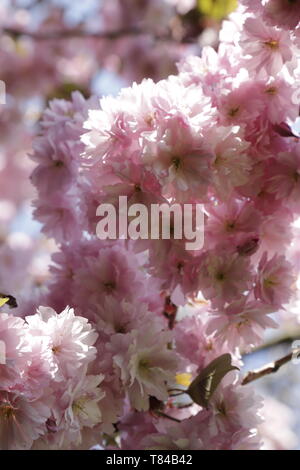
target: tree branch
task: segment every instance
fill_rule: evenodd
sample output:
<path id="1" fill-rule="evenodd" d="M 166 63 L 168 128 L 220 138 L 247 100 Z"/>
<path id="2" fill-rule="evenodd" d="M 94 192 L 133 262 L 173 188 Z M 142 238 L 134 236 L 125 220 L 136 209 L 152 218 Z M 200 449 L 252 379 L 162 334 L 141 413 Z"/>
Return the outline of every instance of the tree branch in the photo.
<path id="1" fill-rule="evenodd" d="M 242 385 L 245 385 L 258 379 L 265 376 L 276 372 L 285 364 L 289 362 L 294 358 L 297 358 L 300 354 L 300 348 L 294 349 L 291 353 L 264 366 L 260 368 L 253 371 L 248 372 L 245 376 L 242 382 Z"/>
<path id="2" fill-rule="evenodd" d="M 287 331 L 283 334 L 279 335 L 277 335 L 272 339 L 268 342 L 266 342 L 250 351 L 242 355 L 246 356 L 251 355 L 259 351 L 265 350 L 268 349 L 285 344 L 290 344 L 295 340 L 300 339 L 300 330 L 298 327 L 298 329 L 291 331 Z"/>
<path id="3" fill-rule="evenodd" d="M 155 40 L 176 42 L 183 43 L 189 43 L 193 41 L 183 38 L 175 38 L 171 31 L 168 30 L 163 34 L 154 33 L 141 28 L 135 27 L 124 28 L 119 30 L 106 31 L 102 32 L 90 32 L 79 29 L 70 29 L 45 32 L 40 31 L 36 32 L 9 27 L 3 28 L 3 33 L 11 36 L 17 38 L 24 36 L 32 38 L 34 40 L 38 40 L 42 41 L 62 39 L 77 38 L 107 40 L 116 40 L 128 36 L 150 36 Z"/>
<path id="4" fill-rule="evenodd" d="M 16 38 L 23 36 L 29 37 L 35 40 L 53 40 L 57 39 L 78 38 L 87 38 L 106 39 L 110 40 L 115 39 L 126 36 L 132 36 L 144 34 L 141 30 L 137 28 L 127 28 L 113 31 L 99 32 L 89 32 L 79 29 L 74 29 L 58 30 L 43 32 L 39 31 L 37 32 L 19 29 L 11 27 L 7 27 L 3 28 L 3 32 L 7 34 Z"/>

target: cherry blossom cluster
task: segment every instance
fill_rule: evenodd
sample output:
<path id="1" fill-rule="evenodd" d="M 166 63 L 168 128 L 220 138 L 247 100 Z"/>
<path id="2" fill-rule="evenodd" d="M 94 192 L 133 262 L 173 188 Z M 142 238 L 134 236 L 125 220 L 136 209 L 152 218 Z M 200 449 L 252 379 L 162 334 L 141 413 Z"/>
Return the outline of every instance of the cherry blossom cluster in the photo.
<path id="1" fill-rule="evenodd" d="M 36 189 L 35 218 L 42 223 L 44 233 L 58 244 L 58 251 L 53 255 L 47 287 L 36 301 L 36 307 L 43 304 L 36 315 L 26 307 L 22 313 L 24 320 L 5 314 L 0 315 L 0 339 L 6 346 L 6 361 L 1 365 L 0 440 L 2 448 L 86 449 L 98 444 L 105 448 L 138 449 L 256 449 L 262 446 L 262 438 L 270 433 L 261 423 L 261 402 L 249 385 L 242 386 L 239 372 L 229 371 L 213 394 L 206 408 L 193 401 L 186 392 L 192 380 L 213 360 L 230 352 L 234 366 L 242 367 L 241 353 L 261 343 L 265 329 L 277 327 L 274 315 L 298 299 L 299 247 L 297 224 L 300 214 L 300 143 L 294 127 L 299 111 L 300 96 L 299 49 L 300 45 L 299 10 L 297 3 L 280 1 L 252 2 L 244 0 L 237 11 L 222 26 L 219 51 L 205 46 L 200 57 L 190 57 L 179 62 L 179 73 L 156 83 L 149 79 L 122 90 L 117 97 L 91 98 L 86 101 L 79 92 L 73 93 L 71 101 L 53 100 L 41 120 L 41 134 L 35 141 L 32 158 L 36 166 L 30 178 Z M 201 203 L 205 209 L 205 243 L 201 250 L 194 252 L 185 249 L 185 240 L 99 240 L 96 235 L 97 206 L 108 202 L 117 206 L 119 195 L 128 197 L 128 204 L 141 203 L 148 207 L 154 203 Z"/>
<path id="2" fill-rule="evenodd" d="M 0 50 L 1 78 L 7 85 L 8 92 L 22 97 L 32 95 L 33 90 L 47 96 L 62 89 L 64 85 L 72 83 L 88 91 L 91 81 L 102 68 L 125 83 L 129 83 L 133 80 L 140 80 L 145 76 L 158 79 L 176 71 L 175 62 L 185 55 L 189 46 L 162 40 L 157 43 L 155 36 L 164 35 L 166 30 L 172 27 L 172 23 L 178 24 L 179 43 L 182 35 L 190 28 L 188 17 L 181 26 L 180 15 L 186 13 L 196 6 L 196 0 L 187 2 L 168 0 L 146 0 L 142 2 L 138 0 L 113 0 L 86 6 L 82 5 L 83 14 L 81 20 L 71 13 L 78 8 L 78 1 L 68 4 L 64 2 L 48 2 L 44 5 L 31 5 L 26 9 L 21 2 L 7 0 L 0 8 Z M 116 40 L 92 38 L 92 33 L 98 32 L 102 33 L 120 30 L 120 35 Z M 67 36 L 69 32 L 78 27 L 78 22 L 83 32 L 84 40 Z M 33 40 L 31 34 L 54 35 L 52 40 Z M 8 34 L 7 27 L 29 34 Z M 196 29 L 196 37 L 202 33 L 204 27 Z M 62 38 L 58 42 L 56 32 L 62 32 Z M 136 29 L 140 30 L 143 34 L 133 34 Z M 121 33 L 128 30 L 128 34 Z M 197 49 L 196 45 L 191 47 Z"/>
<path id="3" fill-rule="evenodd" d="M 4 313 L 0 313 L 0 329 L 1 345 L 5 345 L 1 352 L 0 433 L 0 449 L 29 449 L 34 446 L 43 447 L 43 436 L 47 434 L 51 443 L 51 436 L 54 435 L 58 446 L 78 444 L 81 440 L 81 430 L 85 427 L 91 427 L 100 421 L 101 412 L 99 404 L 105 394 L 98 388 L 104 376 L 87 373 L 88 365 L 94 360 L 96 353 L 95 343 L 97 335 L 86 318 L 75 316 L 72 309 L 67 308 L 58 315 L 52 308 L 41 307 L 35 315 L 31 315 L 23 319 Z"/>
<path id="4" fill-rule="evenodd" d="M 32 295 L 41 277 L 45 278 L 44 270 L 31 277 L 31 265 L 36 263 L 36 254 L 32 248 L 34 244 L 46 246 L 45 257 L 49 254 L 49 244 L 37 239 L 36 230 L 30 241 L 32 229 L 28 235 L 30 205 L 34 191 L 29 179 L 33 164 L 27 157 L 32 145 L 32 140 L 42 110 L 52 96 L 69 96 L 70 90 L 79 89 L 87 96 L 94 87 L 105 93 L 107 76 L 112 79 L 116 87 L 127 84 L 146 76 L 157 80 L 176 71 L 175 63 L 189 51 L 199 51 L 198 45 L 181 44 L 181 33 L 175 41 L 171 25 L 184 35 L 192 27 L 199 16 L 195 2 L 152 1 L 114 0 L 86 5 L 80 4 L 81 17 L 75 18 L 79 2 L 39 2 L 31 1 L 25 2 L 8 0 L 0 3 L 0 78 L 6 85 L 6 105 L 0 105 L 0 180 L 1 186 L 0 209 L 0 225 L 1 255 L 6 259 L 1 274 L 1 288 L 15 293 L 22 302 Z M 24 230 L 28 247 L 27 262 L 15 276 L 17 282 L 13 284 L 13 267 L 17 264 L 18 250 L 11 252 L 11 239 L 16 231 Z M 96 38 L 91 35 L 96 31 L 101 34 L 111 30 L 119 32 L 114 39 Z M 156 37 L 170 27 L 170 40 L 157 41 Z M 80 25 L 83 35 L 79 38 L 70 34 Z M 194 31 L 194 38 L 202 33 L 204 25 Z M 194 13 L 189 17 L 183 16 L 194 7 Z M 54 37 L 48 40 L 39 39 L 40 35 Z M 19 282 L 23 273 L 22 289 Z M 178 25 L 184 19 L 184 27 Z M 137 28 L 141 34 L 134 35 Z"/>
<path id="5" fill-rule="evenodd" d="M 175 71 L 175 62 L 183 56 L 189 46 L 181 46 L 171 41 L 157 45 L 151 31 L 154 35 L 163 29 L 177 13 L 176 6 L 168 2 L 152 1 L 143 2 L 142 9 L 139 1 L 131 1 L 127 2 L 115 0 L 88 7 L 81 5 L 85 10 L 82 20 L 83 38 L 63 37 L 78 26 L 72 22 L 72 10 L 77 10 L 76 1 L 67 6 L 66 2 L 47 2 L 42 5 L 38 2 L 28 1 L 25 7 L 24 2 L 8 0 L 0 3 L 0 59 L 1 79 L 6 85 L 6 105 L 0 105 L 0 125 L 1 141 L 0 146 L 1 218 L 0 222 L 1 241 L 5 239 L 6 233 L 15 229 L 11 227 L 22 211 L 22 218 L 28 200 L 33 198 L 33 191 L 28 178 L 33 166 L 27 156 L 32 144 L 32 139 L 40 112 L 52 96 L 69 96 L 71 89 L 81 89 L 87 96 L 102 70 L 117 83 L 129 83 L 147 76 L 159 79 Z M 120 31 L 120 37 L 115 40 L 94 38 L 89 36 L 95 31 L 101 32 L 116 30 Z M 136 26 L 146 33 L 136 36 L 122 33 L 126 28 L 135 30 Z M 39 40 L 35 35 L 55 35 L 52 40 Z M 105 82 L 100 88 L 103 93 L 105 89 Z M 15 286 L 18 294 L 20 290 Z M 156 19 L 158 14 L 160 21 Z"/>

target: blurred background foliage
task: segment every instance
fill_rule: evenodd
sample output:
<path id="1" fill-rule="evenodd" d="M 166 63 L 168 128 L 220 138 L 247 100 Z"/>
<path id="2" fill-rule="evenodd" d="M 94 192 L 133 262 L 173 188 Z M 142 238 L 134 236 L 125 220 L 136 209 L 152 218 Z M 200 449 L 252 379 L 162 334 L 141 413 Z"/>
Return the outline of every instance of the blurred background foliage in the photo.
<path id="1" fill-rule="evenodd" d="M 159 81 L 176 71 L 176 63 L 189 54 L 200 55 L 202 47 L 208 45 L 216 49 L 221 20 L 237 8 L 237 0 L 15 0 L 0 0 L 0 79 L 5 82 L 7 90 L 6 105 L 0 108 L 0 288 L 14 293 L 19 303 L 39 293 L 49 276 L 48 265 L 51 254 L 55 249 L 54 243 L 41 236 L 39 223 L 33 221 L 31 203 L 34 193 L 29 180 L 32 164 L 28 157 L 31 150 L 33 136 L 39 133 L 39 120 L 42 112 L 50 99 L 57 98 L 68 99 L 74 90 L 79 90 L 86 98 L 93 93 L 100 95 L 115 94 L 123 87 L 147 77 Z M 268 418 L 277 433 L 278 448 L 300 448 L 299 388 L 300 376 L 300 366 L 289 364 L 273 375 L 259 381 L 255 384 L 268 403 Z M 245 356 L 245 372 L 283 355 L 290 350 L 291 343 L 287 341 Z M 121 31 L 113 40 L 95 37 L 95 33 L 103 33 L 107 31 Z M 10 275 L 19 266 L 18 277 Z M 123 34 L 122 30 L 131 30 L 131 34 Z M 267 343 L 275 338 L 266 337 Z M 137 28 L 141 33 L 135 34 Z"/>

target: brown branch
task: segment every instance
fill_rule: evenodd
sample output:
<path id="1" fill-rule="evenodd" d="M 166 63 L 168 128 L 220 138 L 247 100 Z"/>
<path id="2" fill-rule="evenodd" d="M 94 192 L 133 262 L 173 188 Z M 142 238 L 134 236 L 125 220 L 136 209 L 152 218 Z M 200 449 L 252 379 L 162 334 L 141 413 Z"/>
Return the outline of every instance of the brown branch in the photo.
<path id="1" fill-rule="evenodd" d="M 296 349 L 295 348 L 292 352 L 287 355 L 268 364 L 260 368 L 253 371 L 248 372 L 245 376 L 242 382 L 242 385 L 245 385 L 258 379 L 265 376 L 276 372 L 285 364 L 289 362 L 294 358 L 298 357 L 300 353 L 300 348 Z"/>
<path id="2" fill-rule="evenodd" d="M 265 350 L 268 349 L 285 344 L 289 344 L 296 340 L 300 338 L 300 330 L 298 327 L 296 330 L 290 331 L 286 331 L 285 334 L 278 335 L 268 342 L 266 342 L 250 351 L 243 354 L 245 356 L 251 355 L 259 351 Z"/>
<path id="3" fill-rule="evenodd" d="M 44 32 L 39 31 L 37 32 L 10 27 L 3 28 L 4 33 L 12 36 L 17 38 L 21 36 L 29 37 L 35 40 L 50 40 L 72 38 L 88 38 L 109 39 L 107 40 L 117 39 L 121 37 L 139 35 L 143 34 L 143 32 L 136 28 L 127 28 L 118 30 L 102 32 L 89 32 L 79 29 L 74 29 L 56 30 Z"/>
<path id="4" fill-rule="evenodd" d="M 177 423 L 179 423 L 182 421 L 169 415 L 161 411 L 157 411 L 156 414 L 160 416 L 168 419 L 173 421 Z"/>
<path id="5" fill-rule="evenodd" d="M 167 41 L 183 43 L 189 43 L 192 41 L 184 38 L 175 38 L 171 31 L 168 30 L 163 34 L 154 33 L 137 27 L 132 27 L 109 31 L 99 32 L 90 32 L 80 29 L 71 29 L 42 32 L 40 31 L 36 32 L 10 27 L 5 27 L 2 32 L 15 38 L 18 38 L 22 36 L 29 37 L 34 40 L 39 40 L 44 41 L 51 40 L 75 38 L 109 40 L 116 40 L 128 36 L 150 36 L 154 39 L 160 41 Z"/>

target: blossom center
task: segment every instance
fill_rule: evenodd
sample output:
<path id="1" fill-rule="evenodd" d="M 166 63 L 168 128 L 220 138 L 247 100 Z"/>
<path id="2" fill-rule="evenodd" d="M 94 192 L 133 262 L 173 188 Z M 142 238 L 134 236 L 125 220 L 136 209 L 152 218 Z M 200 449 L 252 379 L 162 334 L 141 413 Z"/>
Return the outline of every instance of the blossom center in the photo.
<path id="1" fill-rule="evenodd" d="M 218 412 L 223 416 L 226 416 L 227 412 L 226 411 L 226 407 L 224 401 L 223 401 L 219 403 L 218 402 L 217 408 Z"/>
<path id="2" fill-rule="evenodd" d="M 145 370 L 149 369 L 150 365 L 148 360 L 146 359 L 141 359 L 139 362 L 139 369 Z"/>
<path id="3" fill-rule="evenodd" d="M 73 402 L 72 407 L 72 409 L 75 415 L 80 415 L 78 414 L 83 413 L 87 415 L 88 417 L 88 414 L 85 408 L 88 398 L 84 396 L 82 396 Z"/>
<path id="4" fill-rule="evenodd" d="M 115 289 L 116 287 L 116 286 L 115 282 L 111 281 L 112 282 L 105 282 L 104 285 L 105 289 L 108 289 L 106 290 L 111 291 Z"/>
<path id="5" fill-rule="evenodd" d="M 55 355 L 56 354 L 60 352 L 60 346 L 56 345 L 58 346 L 54 346 L 52 347 L 52 351 Z"/>
<path id="6" fill-rule="evenodd" d="M 181 165 L 181 161 L 179 157 L 176 157 L 172 158 L 172 163 L 175 168 L 175 170 L 178 170 L 179 169 Z"/>
<path id="7" fill-rule="evenodd" d="M 219 154 L 217 154 L 214 162 L 214 166 L 217 167 L 221 166 L 223 161 L 223 159 L 221 155 Z"/>
<path id="8" fill-rule="evenodd" d="M 144 119 L 147 125 L 148 124 L 150 126 L 152 126 L 154 122 L 155 117 L 154 113 L 151 113 L 147 115 Z"/>
<path id="9" fill-rule="evenodd" d="M 268 87 L 265 91 L 266 93 L 270 95 L 274 95 L 277 94 L 277 90 L 278 91 L 276 87 L 272 86 L 274 87 Z"/>
<path id="10" fill-rule="evenodd" d="M 177 265 L 177 269 L 179 273 L 181 272 L 184 267 L 184 263 L 182 262 L 178 262 Z"/>
<path id="11" fill-rule="evenodd" d="M 278 280 L 274 277 L 268 277 L 270 278 L 265 278 L 264 281 L 264 287 L 266 288 L 270 288 L 276 286 L 278 284 Z"/>
<path id="12" fill-rule="evenodd" d="M 233 117 L 235 117 L 239 111 L 240 107 L 239 109 L 239 106 L 231 108 L 228 112 L 228 116 Z"/>
<path id="13" fill-rule="evenodd" d="M 127 333 L 128 329 L 126 328 L 126 324 L 122 325 L 123 324 L 118 324 L 116 325 L 115 326 L 115 332 L 118 333 L 123 334 Z"/>
<path id="14" fill-rule="evenodd" d="M 54 165 L 56 168 L 60 168 L 64 166 L 64 165 L 63 161 L 59 160 L 56 160 L 54 163 Z"/>
<path id="15" fill-rule="evenodd" d="M 216 280 L 219 281 L 223 281 L 225 278 L 225 274 L 222 272 L 218 272 L 216 275 Z"/>
<path id="16" fill-rule="evenodd" d="M 229 222 L 227 222 L 226 225 L 226 231 L 228 231 L 229 232 L 234 230 L 235 228 L 235 222 L 233 221 Z"/>
<path id="17" fill-rule="evenodd" d="M 269 40 L 264 42 L 264 44 L 265 46 L 271 48 L 269 49 L 275 50 L 279 48 L 279 41 L 272 39 Z"/>
<path id="18" fill-rule="evenodd" d="M 13 406 L 7 403 L 0 405 L 0 418 L 5 419 L 3 420 L 8 420 L 14 416 L 14 412 L 15 410 Z"/>

